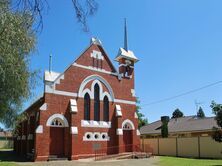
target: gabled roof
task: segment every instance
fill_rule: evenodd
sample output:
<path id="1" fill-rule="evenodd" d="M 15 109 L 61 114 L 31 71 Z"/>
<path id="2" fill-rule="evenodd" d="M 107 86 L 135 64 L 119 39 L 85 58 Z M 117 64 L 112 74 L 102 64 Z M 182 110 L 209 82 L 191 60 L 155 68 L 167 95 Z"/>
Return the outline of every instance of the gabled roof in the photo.
<path id="1" fill-rule="evenodd" d="M 31 109 L 37 106 L 41 106 L 43 104 L 44 98 L 42 95 L 41 97 L 40 97 L 37 99 L 24 110 L 24 112 L 29 112 L 34 110 Z"/>
<path id="2" fill-rule="evenodd" d="M 12 132 L 10 131 L 2 131 L 4 132 L 0 132 L 0 137 L 12 137 Z"/>
<path id="3" fill-rule="evenodd" d="M 185 117 L 170 119 L 170 120 L 168 124 L 168 131 L 171 135 L 171 133 L 188 132 L 192 132 L 207 131 L 212 130 L 213 127 L 218 127 L 218 126 L 214 117 L 198 118 L 195 116 L 187 116 Z M 159 119 L 159 121 L 154 122 L 145 126 L 141 127 L 140 130 L 141 135 L 150 134 L 161 134 L 161 127 L 162 123 Z"/>
<path id="4" fill-rule="evenodd" d="M 117 69 L 116 71 L 115 67 L 109 57 L 102 45 L 101 41 L 95 38 L 92 38 L 89 46 L 87 46 L 87 48 L 78 56 L 77 57 L 64 71 L 65 72 L 59 73 L 53 71 L 49 72 L 50 71 L 45 71 L 45 74 L 44 81 L 54 82 L 55 81 L 61 77 L 75 62 L 77 62 L 78 59 L 93 45 L 96 45 L 104 52 L 107 59 L 107 61 L 112 69 L 114 71 L 112 72 L 117 72 Z"/>

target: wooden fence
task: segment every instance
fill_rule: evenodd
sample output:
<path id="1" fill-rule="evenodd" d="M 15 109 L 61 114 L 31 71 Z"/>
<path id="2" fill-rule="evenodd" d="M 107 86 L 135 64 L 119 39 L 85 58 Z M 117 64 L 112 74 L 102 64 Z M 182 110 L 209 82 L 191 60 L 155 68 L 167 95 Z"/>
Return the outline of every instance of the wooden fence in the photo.
<path id="1" fill-rule="evenodd" d="M 188 138 L 141 138 L 141 146 L 144 150 L 147 148 L 152 148 L 153 150 L 154 155 L 177 156 L 180 157 L 205 158 L 222 158 L 222 143 L 219 143 L 215 141 L 210 137 L 192 137 Z"/>

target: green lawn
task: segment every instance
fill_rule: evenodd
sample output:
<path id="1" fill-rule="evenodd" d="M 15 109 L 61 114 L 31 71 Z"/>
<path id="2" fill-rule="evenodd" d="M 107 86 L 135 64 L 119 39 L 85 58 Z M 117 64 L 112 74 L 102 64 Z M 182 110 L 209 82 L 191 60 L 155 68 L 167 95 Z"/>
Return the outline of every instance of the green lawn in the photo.
<path id="1" fill-rule="evenodd" d="M 1 162 L 0 160 L 0 166 L 16 166 L 18 165 L 12 162 Z"/>
<path id="2" fill-rule="evenodd" d="M 202 159 L 194 159 L 184 158 L 174 157 L 170 157 L 160 156 L 160 166 L 222 166 L 222 160 L 218 160 Z"/>

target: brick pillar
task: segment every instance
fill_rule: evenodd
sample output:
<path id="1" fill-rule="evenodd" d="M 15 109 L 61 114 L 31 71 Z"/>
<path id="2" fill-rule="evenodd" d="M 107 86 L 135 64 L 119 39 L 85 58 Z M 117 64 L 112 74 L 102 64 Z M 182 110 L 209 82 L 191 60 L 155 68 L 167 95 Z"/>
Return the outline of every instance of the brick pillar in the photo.
<path id="1" fill-rule="evenodd" d="M 80 138 L 79 137 L 78 135 L 79 131 L 78 132 L 79 128 L 77 127 L 78 125 L 77 126 L 78 120 L 78 116 L 77 114 L 79 113 L 71 113 L 70 131 L 71 145 L 71 152 L 70 159 L 73 160 L 78 160 L 79 156 L 78 157 L 79 151 L 79 150 L 81 147 L 82 146 L 78 143 Z"/>
<path id="2" fill-rule="evenodd" d="M 117 117 L 117 126 L 116 133 L 118 141 L 118 145 L 116 146 L 119 146 L 118 151 L 118 153 L 122 153 L 123 151 L 123 144 L 124 146 L 123 140 L 123 136 L 122 121 L 122 117 Z"/>

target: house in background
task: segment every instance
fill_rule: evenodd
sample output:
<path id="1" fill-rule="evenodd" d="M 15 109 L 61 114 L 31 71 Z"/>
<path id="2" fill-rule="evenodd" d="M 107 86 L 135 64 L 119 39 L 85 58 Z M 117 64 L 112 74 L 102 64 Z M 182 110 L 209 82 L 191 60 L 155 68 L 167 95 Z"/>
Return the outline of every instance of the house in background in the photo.
<path id="1" fill-rule="evenodd" d="M 199 118 L 196 116 L 187 116 L 186 117 L 176 118 L 174 119 L 170 119 L 168 125 L 168 133 L 169 133 L 168 137 L 188 137 L 207 136 L 211 136 L 213 131 L 212 127 L 218 127 L 218 126 L 214 117 L 211 117 Z M 160 138 L 161 136 L 161 128 L 162 124 L 161 120 L 154 122 L 140 128 L 141 137 L 146 138 Z"/>
<path id="2" fill-rule="evenodd" d="M 7 148 L 5 149 L 9 148 L 13 148 L 13 139 L 12 132 L 10 131 L 0 131 L 0 148 Z"/>
<path id="3" fill-rule="evenodd" d="M 105 148 L 107 149 L 106 153 L 111 154 L 125 152 L 129 152 L 133 150 L 131 145 L 139 144 L 138 118 L 136 112 L 136 102 L 134 80 L 134 65 L 138 60 L 135 56 L 132 51 L 128 50 L 126 39 L 124 48 L 120 48 L 117 56 L 115 59 L 118 63 L 119 67 L 117 71 L 109 58 L 102 45 L 100 40 L 92 38 L 91 43 L 75 61 L 62 73 L 58 73 L 51 71 L 46 71 L 44 78 L 44 95 L 25 111 L 28 115 L 28 119 L 22 122 L 18 129 L 18 134 L 15 139 L 15 150 L 18 154 L 27 155 L 33 154 L 35 161 L 40 161 L 47 160 L 51 157 L 64 157 L 70 160 L 95 156 L 95 150 Z"/>

